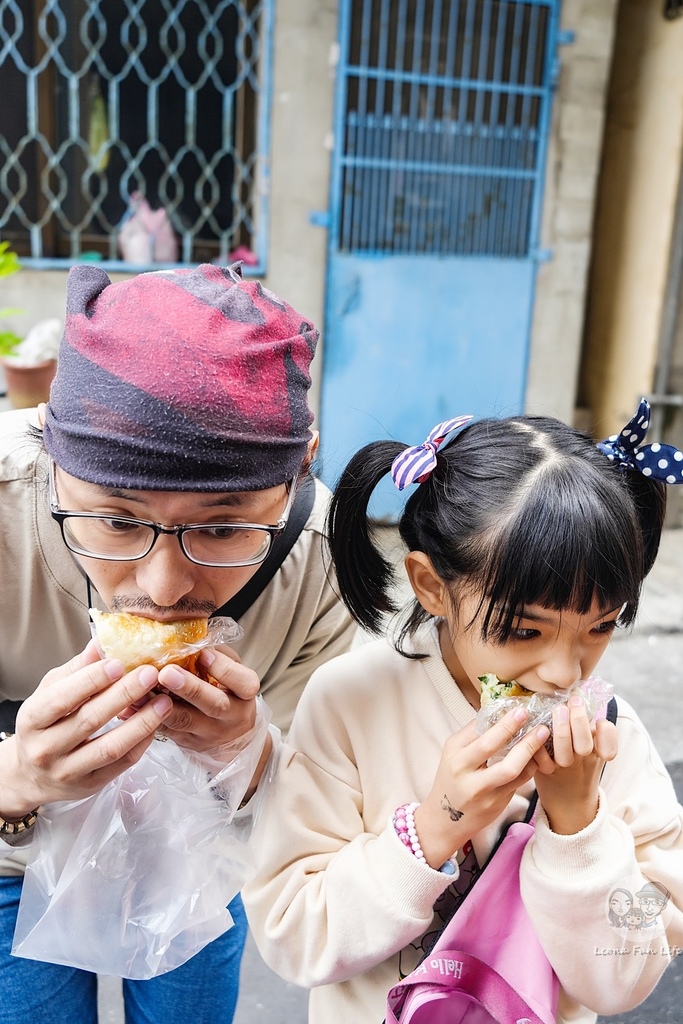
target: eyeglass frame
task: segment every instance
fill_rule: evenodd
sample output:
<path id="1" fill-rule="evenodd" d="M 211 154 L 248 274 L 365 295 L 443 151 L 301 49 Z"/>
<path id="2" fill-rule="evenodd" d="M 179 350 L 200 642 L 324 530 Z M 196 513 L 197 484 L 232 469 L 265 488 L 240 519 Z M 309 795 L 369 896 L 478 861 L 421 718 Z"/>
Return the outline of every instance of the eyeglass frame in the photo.
<path id="1" fill-rule="evenodd" d="M 298 488 L 299 474 L 295 475 L 288 483 L 289 491 L 286 505 L 276 525 L 227 522 L 184 524 L 171 527 L 151 521 L 118 515 L 103 515 L 96 513 L 62 509 L 59 504 L 56 482 L 54 460 L 49 459 L 49 503 L 51 516 L 59 524 L 63 541 L 66 547 L 75 554 L 106 561 L 124 562 L 140 560 L 150 554 L 160 535 L 176 535 L 181 551 L 190 562 L 209 568 L 239 568 L 263 563 L 271 552 L 274 540 L 286 529 Z M 109 519 L 150 528 L 153 532 L 153 538 L 147 550 L 142 554 L 130 557 L 116 557 L 95 554 L 72 546 L 65 535 L 64 522 L 69 518 Z M 185 548 L 183 537 L 185 533 L 203 529 L 221 527 L 240 530 L 256 530 L 269 534 L 270 542 L 264 554 L 256 558 L 226 563 L 207 562 L 192 557 Z"/>

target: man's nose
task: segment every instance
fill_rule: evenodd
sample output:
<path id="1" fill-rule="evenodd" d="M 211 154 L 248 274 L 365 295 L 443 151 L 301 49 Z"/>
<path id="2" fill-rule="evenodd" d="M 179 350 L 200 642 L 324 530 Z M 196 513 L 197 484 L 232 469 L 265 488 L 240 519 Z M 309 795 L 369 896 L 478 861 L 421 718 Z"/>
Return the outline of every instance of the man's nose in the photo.
<path id="1" fill-rule="evenodd" d="M 136 584 L 158 607 L 172 607 L 194 589 L 198 567 L 185 556 L 176 535 L 160 535 L 150 553 L 138 562 L 136 568 Z"/>

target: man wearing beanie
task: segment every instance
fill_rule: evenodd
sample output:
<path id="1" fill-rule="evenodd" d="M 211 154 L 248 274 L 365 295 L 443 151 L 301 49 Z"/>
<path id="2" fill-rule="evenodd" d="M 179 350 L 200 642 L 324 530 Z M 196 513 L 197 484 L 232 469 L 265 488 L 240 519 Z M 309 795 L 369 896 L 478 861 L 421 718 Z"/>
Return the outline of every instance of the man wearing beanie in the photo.
<path id="1" fill-rule="evenodd" d="M 148 273 L 113 284 L 98 266 L 74 266 L 67 282 L 66 326 L 48 406 L 0 414 L 0 545 L 3 575 L 0 596 L 0 999 L 4 1024 L 24 1023 L 28 1010 L 45 1024 L 88 1024 L 97 1020 L 96 974 L 60 964 L 10 955 L 31 832 L 42 805 L 85 798 L 100 791 L 138 761 L 160 733 L 191 755 L 249 744 L 256 718 L 256 694 L 264 696 L 275 725 L 286 732 L 300 692 L 316 666 L 349 648 L 355 630 L 330 581 L 323 534 L 328 491 L 308 473 L 317 444 L 308 403 L 309 367 L 319 336 L 311 323 L 256 281 L 243 281 L 239 269 L 209 266 Z M 235 925 L 175 969 L 148 980 L 123 980 L 127 1024 L 231 1023 L 234 1011 L 246 924 L 239 896 L 229 906 Z M 142 666 L 125 673 L 122 663 L 104 658 L 91 635 L 89 607 L 170 622 L 223 615 L 238 619 L 243 635 L 233 646 L 204 650 L 199 663 L 219 686 L 177 666 Z M 273 744 L 260 733 L 255 775 L 245 794 L 247 808 Z M 100 736 L 99 729 L 120 716 L 116 729 Z"/>

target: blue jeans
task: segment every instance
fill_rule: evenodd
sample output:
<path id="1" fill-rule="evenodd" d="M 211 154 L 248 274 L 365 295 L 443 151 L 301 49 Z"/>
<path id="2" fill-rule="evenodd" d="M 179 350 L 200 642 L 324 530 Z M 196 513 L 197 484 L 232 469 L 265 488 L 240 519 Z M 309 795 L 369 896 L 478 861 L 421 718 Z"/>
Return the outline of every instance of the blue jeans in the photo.
<path id="1" fill-rule="evenodd" d="M 231 929 L 207 946 L 182 966 L 159 977 L 143 981 L 123 980 L 126 1024 L 188 1024 L 231 1024 L 238 996 L 240 966 L 248 925 L 239 894 L 228 906 L 235 923 Z M 16 877 L 0 877 L 0 1019 L 3 1024 L 25 1024 L 29 1019 L 44 1024 L 97 1024 L 97 978 L 94 974 L 78 969 L 16 957 L 10 954 L 23 879 Z"/>

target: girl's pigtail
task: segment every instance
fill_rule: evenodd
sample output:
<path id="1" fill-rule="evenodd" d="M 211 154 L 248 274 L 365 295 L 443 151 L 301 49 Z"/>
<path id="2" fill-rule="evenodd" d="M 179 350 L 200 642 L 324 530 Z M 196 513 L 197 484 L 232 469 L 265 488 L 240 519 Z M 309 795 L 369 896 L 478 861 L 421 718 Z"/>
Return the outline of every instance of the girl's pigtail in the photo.
<path id="1" fill-rule="evenodd" d="M 351 458 L 335 488 L 328 516 L 327 531 L 341 597 L 354 619 L 368 632 L 379 634 L 382 629 L 382 615 L 395 613 L 399 609 L 389 594 L 395 583 L 395 573 L 391 563 L 384 558 L 372 539 L 372 527 L 368 518 L 368 507 L 372 493 L 380 479 L 388 473 L 395 457 L 405 450 L 405 445 L 396 442 L 378 441 L 367 445 Z"/>
<path id="2" fill-rule="evenodd" d="M 666 512 L 667 494 L 667 485 L 660 481 L 647 477 L 639 472 L 626 471 L 624 475 L 635 505 L 641 528 L 643 543 L 644 567 L 643 579 L 652 568 L 658 552 Z"/>

